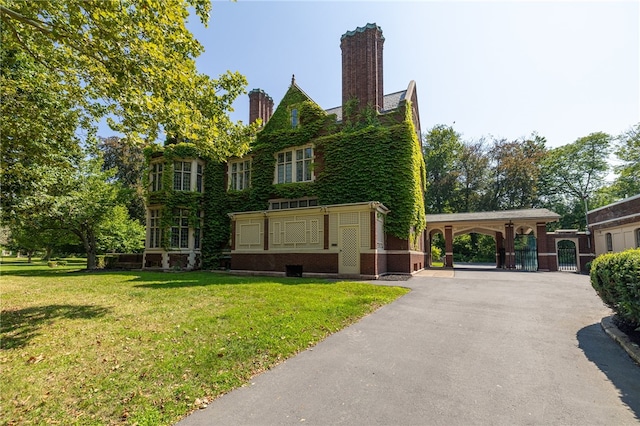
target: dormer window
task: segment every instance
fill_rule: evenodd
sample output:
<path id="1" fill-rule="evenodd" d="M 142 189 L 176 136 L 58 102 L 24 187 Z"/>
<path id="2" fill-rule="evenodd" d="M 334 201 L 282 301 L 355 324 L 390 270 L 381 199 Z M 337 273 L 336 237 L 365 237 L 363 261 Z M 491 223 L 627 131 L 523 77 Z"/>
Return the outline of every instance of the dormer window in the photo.
<path id="1" fill-rule="evenodd" d="M 312 164 L 314 156 L 312 146 L 306 146 L 283 151 L 276 154 L 275 183 L 279 184 L 283 183 L 302 182 L 312 181 L 314 177 L 312 168 Z"/>
<path id="2" fill-rule="evenodd" d="M 243 190 L 249 188 L 251 179 L 251 159 L 241 159 L 239 160 L 231 160 L 228 164 L 228 189 L 233 190 Z"/>
<path id="3" fill-rule="evenodd" d="M 298 110 L 294 108 L 294 109 L 291 110 L 291 122 L 292 128 L 296 128 L 298 125 Z"/>

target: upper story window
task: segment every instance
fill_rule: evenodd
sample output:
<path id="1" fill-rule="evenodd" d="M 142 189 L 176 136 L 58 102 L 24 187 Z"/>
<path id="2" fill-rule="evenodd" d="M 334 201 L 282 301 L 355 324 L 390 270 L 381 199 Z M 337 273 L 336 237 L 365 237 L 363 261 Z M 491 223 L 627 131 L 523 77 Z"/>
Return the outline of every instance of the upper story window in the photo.
<path id="1" fill-rule="evenodd" d="M 179 191 L 191 191 L 191 173 L 192 165 L 191 161 L 174 161 L 174 172 L 173 189 Z"/>
<path id="2" fill-rule="evenodd" d="M 276 156 L 276 168 L 275 183 L 280 183 L 303 182 L 314 180 L 312 165 L 314 156 L 312 146 L 297 148 L 277 153 Z"/>
<path id="3" fill-rule="evenodd" d="M 163 167 L 163 163 L 155 163 L 151 165 L 150 186 L 151 186 L 150 191 L 154 192 L 162 190 L 162 181 Z"/>
<path id="4" fill-rule="evenodd" d="M 291 122 L 292 128 L 296 128 L 298 125 L 299 121 L 298 114 L 298 110 L 294 108 L 294 109 L 291 110 Z"/>
<path id="5" fill-rule="evenodd" d="M 197 169 L 196 188 L 197 192 L 203 192 L 203 168 L 202 164 L 197 163 Z"/>
<path id="6" fill-rule="evenodd" d="M 228 180 L 228 188 L 231 190 L 243 190 L 249 188 L 251 179 L 251 159 L 243 159 L 239 160 L 235 160 L 229 161 L 228 171 L 229 175 Z"/>
<path id="7" fill-rule="evenodd" d="M 610 233 L 606 233 L 605 237 L 606 241 L 606 245 L 608 253 L 613 251 L 613 247 L 612 234 Z"/>

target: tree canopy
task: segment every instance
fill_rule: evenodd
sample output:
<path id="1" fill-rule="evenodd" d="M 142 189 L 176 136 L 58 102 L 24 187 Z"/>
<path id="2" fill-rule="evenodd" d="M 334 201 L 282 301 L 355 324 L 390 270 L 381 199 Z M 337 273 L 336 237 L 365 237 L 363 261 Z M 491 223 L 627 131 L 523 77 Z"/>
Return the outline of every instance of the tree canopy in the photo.
<path id="1" fill-rule="evenodd" d="M 203 52 L 203 47 L 185 26 L 191 7 L 203 24 L 207 25 L 211 5 L 209 0 L 129 0 L 110 1 L 70 0 L 62 2 L 55 0 L 26 1 L 4 0 L 0 4 L 0 16 L 2 20 L 1 43 L 3 55 L 14 55 L 21 59 L 28 57 L 38 69 L 41 80 L 35 81 L 27 76 L 11 76 L 24 93 L 34 95 L 38 90 L 38 81 L 57 86 L 44 92 L 55 94 L 64 107 L 60 112 L 76 114 L 84 127 L 94 126 L 99 119 L 106 118 L 111 128 L 132 140 L 153 142 L 164 132 L 171 137 L 189 140 L 214 157 L 223 158 L 242 151 L 251 128 L 232 122 L 227 113 L 232 110 L 232 103 L 244 90 L 246 79 L 237 72 L 227 72 L 215 80 L 196 70 L 195 58 Z M 23 118 L 23 126 L 42 125 L 42 117 L 32 116 L 22 111 L 28 104 L 14 101 L 8 105 L 3 115 L 16 112 Z M 12 143 L 24 143 L 18 135 L 7 135 Z"/>

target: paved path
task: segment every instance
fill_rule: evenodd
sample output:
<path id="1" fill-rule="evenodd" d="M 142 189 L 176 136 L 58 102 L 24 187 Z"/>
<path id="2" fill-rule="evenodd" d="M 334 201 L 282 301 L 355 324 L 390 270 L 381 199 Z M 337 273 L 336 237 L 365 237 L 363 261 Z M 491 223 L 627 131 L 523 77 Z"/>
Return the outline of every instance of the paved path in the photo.
<path id="1" fill-rule="evenodd" d="M 600 320 L 611 313 L 597 298 L 586 276 L 564 273 L 536 273 L 460 270 L 451 278 L 417 276 L 406 282 L 390 283 L 412 287 L 412 292 L 317 345 L 254 379 L 251 384 L 225 395 L 181 422 L 181 426 L 212 425 L 477 425 L 636 425 L 640 423 L 640 368 L 601 329 Z"/>

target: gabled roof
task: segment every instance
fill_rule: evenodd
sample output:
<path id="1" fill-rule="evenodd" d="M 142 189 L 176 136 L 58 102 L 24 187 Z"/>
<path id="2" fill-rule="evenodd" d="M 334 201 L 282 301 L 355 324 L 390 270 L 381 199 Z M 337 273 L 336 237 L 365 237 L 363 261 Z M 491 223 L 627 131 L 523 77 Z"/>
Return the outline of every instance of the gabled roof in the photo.
<path id="1" fill-rule="evenodd" d="M 383 109 L 380 113 L 388 112 L 397 109 L 400 105 L 401 102 L 405 100 L 406 90 L 401 91 L 385 95 L 384 94 L 383 101 Z M 325 110 L 327 114 L 336 114 L 337 118 L 337 122 L 342 122 L 342 106 L 335 107 Z"/>
<path id="2" fill-rule="evenodd" d="M 427 224 L 461 222 L 477 222 L 492 221 L 505 222 L 515 220 L 535 220 L 551 222 L 560 218 L 560 215 L 547 209 L 524 209 L 520 210 L 492 211 L 483 212 L 463 213 L 439 214 L 426 214 Z"/>

